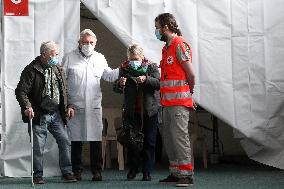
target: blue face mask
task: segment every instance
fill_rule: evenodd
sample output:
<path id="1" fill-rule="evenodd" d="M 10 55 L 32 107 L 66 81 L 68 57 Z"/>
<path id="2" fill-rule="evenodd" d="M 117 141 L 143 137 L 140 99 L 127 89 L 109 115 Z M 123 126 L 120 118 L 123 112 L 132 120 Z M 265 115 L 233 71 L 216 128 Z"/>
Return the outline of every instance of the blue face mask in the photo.
<path id="1" fill-rule="evenodd" d="M 131 60 L 130 62 L 129 60 L 129 65 L 134 69 L 136 70 L 140 67 L 142 62 L 137 60 Z"/>
<path id="2" fill-rule="evenodd" d="M 156 38 L 160 40 L 161 41 L 167 42 L 167 38 L 165 34 L 166 33 L 160 34 L 159 30 L 161 29 L 156 29 L 155 32 Z"/>
<path id="3" fill-rule="evenodd" d="M 59 62 L 58 57 L 56 56 L 52 57 L 51 57 L 48 62 L 49 65 L 57 65 Z"/>
<path id="4" fill-rule="evenodd" d="M 161 40 L 162 35 L 160 33 L 160 29 L 156 29 L 155 31 L 155 35 L 158 40 Z"/>

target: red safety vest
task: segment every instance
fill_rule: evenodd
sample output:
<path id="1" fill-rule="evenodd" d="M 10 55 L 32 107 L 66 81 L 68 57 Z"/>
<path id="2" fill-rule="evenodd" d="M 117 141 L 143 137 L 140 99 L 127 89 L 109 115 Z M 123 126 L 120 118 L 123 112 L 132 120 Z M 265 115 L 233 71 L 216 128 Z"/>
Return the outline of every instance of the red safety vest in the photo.
<path id="1" fill-rule="evenodd" d="M 163 106 L 184 106 L 192 108 L 193 106 L 192 98 L 187 80 L 186 75 L 181 63 L 179 63 L 176 55 L 176 51 L 178 44 L 182 44 L 186 42 L 184 40 L 181 36 L 176 36 L 173 40 L 171 45 L 167 48 L 165 45 L 162 51 L 162 59 L 160 63 L 161 70 L 160 89 L 160 94 L 161 96 L 160 101 Z M 181 45 L 182 49 L 185 45 Z M 191 55 L 193 53 L 190 53 L 190 57 Z"/>

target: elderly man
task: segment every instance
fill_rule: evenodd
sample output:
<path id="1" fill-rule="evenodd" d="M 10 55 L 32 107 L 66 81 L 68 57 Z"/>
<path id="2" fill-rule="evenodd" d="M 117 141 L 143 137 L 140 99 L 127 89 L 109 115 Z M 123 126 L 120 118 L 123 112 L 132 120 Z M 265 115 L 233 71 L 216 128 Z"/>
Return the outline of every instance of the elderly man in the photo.
<path id="1" fill-rule="evenodd" d="M 75 50 L 65 55 L 62 62 L 63 67 L 67 77 L 68 87 L 68 99 L 72 106 L 75 110 L 76 114 L 75 118 L 69 121 L 72 144 L 71 142 L 71 155 L 74 174 L 77 180 L 82 180 L 81 174 L 83 169 L 82 162 L 82 141 L 90 141 L 90 156 L 91 170 L 93 174 L 92 181 L 101 181 L 102 177 L 101 173 L 102 169 L 102 146 L 101 142 L 102 138 L 102 130 L 103 126 L 102 121 L 102 109 L 101 105 L 102 95 L 100 85 L 100 79 L 102 78 L 107 81 L 115 81 L 118 77 L 119 70 L 117 69 L 113 70 L 109 67 L 105 58 L 102 54 L 95 51 L 94 50 L 97 40 L 96 35 L 89 29 L 85 29 L 80 34 L 79 45 Z"/>
<path id="2" fill-rule="evenodd" d="M 71 156 L 71 143 L 67 133 L 66 124 L 66 114 L 70 119 L 74 114 L 74 110 L 71 108 L 67 108 L 67 104 L 66 83 L 62 69 L 57 65 L 58 61 L 59 47 L 55 42 L 51 41 L 43 42 L 40 48 L 40 56 L 36 57 L 28 66 L 27 65 L 21 74 L 20 80 L 15 91 L 16 96 L 21 108 L 23 122 L 28 123 L 29 119 L 33 119 L 32 131 L 34 136 L 33 140 L 34 146 L 34 155 L 33 159 L 34 165 L 33 169 L 34 173 L 34 177 L 33 180 L 35 184 L 44 184 L 43 175 L 43 156 L 47 135 L 47 130 L 55 137 L 59 150 L 59 163 L 63 180 L 67 182 L 75 182 L 77 181 L 73 175 L 72 171 Z"/>

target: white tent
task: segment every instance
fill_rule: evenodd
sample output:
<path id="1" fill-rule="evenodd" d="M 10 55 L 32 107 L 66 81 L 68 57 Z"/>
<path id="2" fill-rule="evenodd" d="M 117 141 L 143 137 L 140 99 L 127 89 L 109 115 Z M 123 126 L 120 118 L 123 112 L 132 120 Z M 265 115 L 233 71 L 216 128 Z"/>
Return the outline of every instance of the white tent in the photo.
<path id="1" fill-rule="evenodd" d="M 159 13 L 170 12 L 174 14 L 187 41 L 193 46 L 193 62 L 197 78 L 196 88 L 194 97 L 198 103 L 227 123 L 237 130 L 243 146 L 249 157 L 265 164 L 284 169 L 284 96 L 284 68 L 283 64 L 284 56 L 284 0 L 220 0 L 216 1 L 204 0 L 157 0 L 153 1 L 145 0 L 81 0 L 95 16 L 126 45 L 135 42 L 141 44 L 146 51 L 146 56 L 157 62 L 160 60 L 162 44 L 155 39 L 154 30 L 154 19 Z M 29 17 L 2 17 L 3 24 L 1 60 L 2 83 L 1 87 L 3 115 L 2 123 L 3 127 L 2 134 L 3 138 L 2 143 L 0 161 L 1 173 L 8 176 L 21 176 L 29 174 L 29 154 L 27 129 L 20 120 L 19 113 L 19 108 L 14 96 L 14 90 L 19 79 L 20 72 L 26 64 L 39 54 L 39 46 L 42 41 L 51 39 L 59 42 L 64 53 L 75 47 L 79 30 L 79 0 L 29 0 Z M 47 160 L 45 174 L 50 175 L 58 175 L 56 148 L 51 141 L 46 153 Z"/>
<path id="2" fill-rule="evenodd" d="M 283 143 L 284 131 L 283 126 L 283 92 L 284 88 L 282 75 L 284 72 L 284 68 L 281 64 L 281 60 L 284 60 L 283 48 L 284 22 L 283 1 L 253 0 L 241 0 L 237 1 L 229 0 L 212 1 L 206 0 L 171 1 L 171 0 L 141 1 L 101 1 L 83 0 L 84 4 L 115 34 L 126 44 L 133 42 L 139 42 L 147 51 L 147 56 L 157 61 L 161 60 L 160 55 L 161 44 L 157 43 L 154 34 L 153 21 L 159 12 L 172 12 L 177 19 L 186 39 L 193 45 L 193 63 L 198 77 L 195 98 L 201 105 L 235 128 L 241 133 L 243 138 L 242 143 L 249 157 L 266 164 L 284 169 L 283 154 Z"/>

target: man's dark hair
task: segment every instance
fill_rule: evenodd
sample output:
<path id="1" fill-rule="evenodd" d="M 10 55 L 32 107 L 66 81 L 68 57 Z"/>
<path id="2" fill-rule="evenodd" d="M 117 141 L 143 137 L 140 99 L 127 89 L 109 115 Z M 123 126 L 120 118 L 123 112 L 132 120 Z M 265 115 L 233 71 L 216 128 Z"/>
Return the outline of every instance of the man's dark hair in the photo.
<path id="1" fill-rule="evenodd" d="M 178 25 L 177 25 L 175 17 L 172 14 L 168 13 L 161 13 L 163 14 L 159 14 L 155 19 L 155 22 L 158 22 L 162 28 L 163 27 L 166 25 L 168 26 L 169 30 L 175 33 L 179 36 L 183 35 L 182 34 L 180 30 L 179 28 L 178 30 Z"/>

